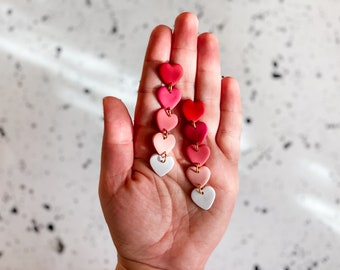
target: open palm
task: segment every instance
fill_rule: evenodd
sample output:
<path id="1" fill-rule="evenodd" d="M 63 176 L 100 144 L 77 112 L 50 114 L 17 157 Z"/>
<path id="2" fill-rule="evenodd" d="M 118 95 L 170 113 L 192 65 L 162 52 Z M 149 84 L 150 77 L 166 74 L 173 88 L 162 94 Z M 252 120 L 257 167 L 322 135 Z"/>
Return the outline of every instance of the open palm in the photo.
<path id="1" fill-rule="evenodd" d="M 102 160 L 99 193 L 104 214 L 118 253 L 118 269 L 203 269 L 209 256 L 220 240 L 229 222 L 238 190 L 238 170 L 239 142 L 241 130 L 241 110 L 238 83 L 230 77 L 221 80 L 220 64 L 217 39 L 210 33 L 198 34 L 198 22 L 195 14 L 183 13 L 177 17 L 173 33 L 169 27 L 161 25 L 155 28 L 151 34 L 144 64 L 135 113 L 135 118 L 133 124 L 124 103 L 113 97 L 104 98 L 104 131 L 102 151 Z M 211 155 L 206 164 L 211 170 L 211 177 L 209 183 L 216 191 L 216 199 L 210 210 L 205 211 L 198 207 L 191 201 L 190 194 L 194 186 L 185 178 L 185 170 L 190 164 L 183 151 L 184 139 L 182 129 L 183 121 L 171 132 L 176 138 L 176 145 L 171 154 L 175 160 L 175 166 L 167 175 L 161 178 L 153 172 L 149 164 L 149 159 L 155 152 L 152 142 L 152 136 L 158 131 L 155 121 L 155 113 L 160 107 L 155 94 L 161 83 L 157 70 L 160 64 L 168 61 L 179 64 L 183 67 L 184 75 L 175 86 L 181 91 L 182 99 L 200 100 L 205 103 L 206 109 L 202 121 L 208 124 L 209 132 L 205 142 L 211 148 Z M 180 104 L 174 110 L 181 120 Z"/>

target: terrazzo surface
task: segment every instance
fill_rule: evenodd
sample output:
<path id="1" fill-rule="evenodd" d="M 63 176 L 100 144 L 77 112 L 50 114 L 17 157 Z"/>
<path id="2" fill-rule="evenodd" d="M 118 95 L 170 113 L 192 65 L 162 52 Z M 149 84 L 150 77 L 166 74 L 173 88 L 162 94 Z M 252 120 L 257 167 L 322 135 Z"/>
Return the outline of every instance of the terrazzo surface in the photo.
<path id="1" fill-rule="evenodd" d="M 116 254 L 100 209 L 97 191 L 102 130 L 103 126 L 101 100 L 105 95 L 114 95 L 122 99 L 133 114 L 143 57 L 150 31 L 158 24 L 172 25 L 176 15 L 183 11 L 195 12 L 200 20 L 200 32 L 211 31 L 219 38 L 223 74 L 236 77 L 240 82 L 244 117 L 240 167 L 240 192 L 232 221 L 226 234 L 208 262 L 206 269 L 223 270 L 340 270 L 340 105 L 340 2 L 335 0 L 268 1 L 263 0 L 219 1 L 162 1 L 64 0 L 48 1 L 0 0 L 0 265 L 1 270 L 84 269 L 114 269 Z"/>

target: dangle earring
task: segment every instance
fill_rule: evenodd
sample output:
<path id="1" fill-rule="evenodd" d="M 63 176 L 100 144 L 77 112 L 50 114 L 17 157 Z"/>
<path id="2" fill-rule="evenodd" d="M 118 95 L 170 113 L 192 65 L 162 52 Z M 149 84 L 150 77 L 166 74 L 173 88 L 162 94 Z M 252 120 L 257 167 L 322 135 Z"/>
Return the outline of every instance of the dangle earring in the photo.
<path id="1" fill-rule="evenodd" d="M 183 72 L 182 67 L 178 64 L 164 63 L 160 65 L 159 74 L 163 84 L 157 91 L 157 98 L 162 108 L 157 111 L 156 116 L 156 120 L 159 130 L 160 131 L 153 136 L 153 144 L 157 153 L 153 154 L 150 159 L 150 164 L 155 173 L 161 176 L 165 175 L 174 167 L 174 158 L 168 155 L 176 144 L 176 138 L 169 132 L 177 126 L 178 118 L 172 111 L 181 99 L 181 94 L 179 89 L 174 86 L 182 76 Z"/>
<path id="2" fill-rule="evenodd" d="M 203 144 L 208 132 L 208 128 L 206 124 L 199 120 L 203 116 L 205 108 L 203 103 L 199 101 L 195 102 L 191 100 L 185 100 L 183 104 L 182 111 L 188 122 L 184 128 L 184 134 L 191 144 L 186 149 L 186 153 L 193 166 L 188 167 L 186 171 L 186 175 L 188 179 L 196 188 L 191 193 L 191 198 L 196 205 L 205 210 L 210 209 L 215 199 L 215 190 L 210 186 L 206 186 L 211 176 L 211 172 L 209 168 L 204 165 L 210 157 L 210 148 L 205 144 Z"/>
<path id="3" fill-rule="evenodd" d="M 150 159 L 150 164 L 154 172 L 161 177 L 170 172 L 175 163 L 173 157 L 169 155 L 176 143 L 176 138 L 170 132 L 178 125 L 178 119 L 177 115 L 173 113 L 173 110 L 181 100 L 181 94 L 179 89 L 174 85 L 179 81 L 183 74 L 182 67 L 178 64 L 164 63 L 160 65 L 159 74 L 163 84 L 157 91 L 157 98 L 161 106 L 156 115 L 156 120 L 159 131 L 153 137 L 153 144 L 157 153 L 153 154 Z M 210 209 L 215 199 L 215 191 L 212 187 L 207 185 L 211 175 L 210 169 L 204 165 L 207 161 L 210 155 L 210 148 L 205 144 L 203 144 L 208 132 L 208 128 L 206 124 L 200 120 L 204 113 L 204 104 L 198 101 L 194 102 L 190 100 L 184 100 L 182 109 L 183 114 L 188 122 L 184 128 L 184 134 L 191 144 L 186 149 L 186 153 L 192 164 L 186 171 L 186 175 L 189 181 L 196 187 L 191 193 L 191 198 L 196 205 L 205 210 Z"/>

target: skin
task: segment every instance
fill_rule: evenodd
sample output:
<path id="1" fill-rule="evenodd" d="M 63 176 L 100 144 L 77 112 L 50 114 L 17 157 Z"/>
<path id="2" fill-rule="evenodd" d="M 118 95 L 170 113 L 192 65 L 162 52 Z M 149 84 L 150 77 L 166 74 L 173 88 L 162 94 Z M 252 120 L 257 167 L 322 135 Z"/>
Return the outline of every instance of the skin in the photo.
<path id="1" fill-rule="evenodd" d="M 241 108 L 239 88 L 237 81 L 231 77 L 221 78 L 219 50 L 217 38 L 211 33 L 198 34 L 198 21 L 196 16 L 190 13 L 182 13 L 176 19 L 173 32 L 169 27 L 162 25 L 156 27 L 151 34 L 146 54 L 139 88 L 134 120 L 134 125 L 125 106 L 118 98 L 108 97 L 103 99 L 104 113 L 104 127 L 99 194 L 103 212 L 118 254 L 117 269 L 165 269 L 196 270 L 203 269 L 210 255 L 221 239 L 231 218 L 238 190 L 238 166 L 241 125 Z M 177 105 L 173 112 L 179 117 L 179 125 L 171 132 L 176 138 L 176 146 L 170 154 L 175 160 L 175 166 L 167 175 L 161 178 L 154 173 L 149 164 L 150 156 L 156 152 L 152 143 L 152 136 L 159 131 L 155 122 L 155 113 L 160 107 L 155 94 L 161 83 L 157 70 L 160 64 L 168 61 L 180 64 L 183 68 L 184 74 L 176 86 L 182 92 L 182 100 L 189 99 L 203 101 L 206 108 L 205 113 L 201 120 L 208 125 L 209 131 L 205 143 L 210 147 L 211 155 L 206 165 L 212 171 L 209 183 L 216 191 L 216 198 L 212 207 L 207 211 L 200 209 L 191 200 L 190 195 L 194 187 L 185 177 L 185 170 L 190 164 L 184 153 L 185 138 L 181 129 L 185 122 L 180 111 L 181 104 Z"/>

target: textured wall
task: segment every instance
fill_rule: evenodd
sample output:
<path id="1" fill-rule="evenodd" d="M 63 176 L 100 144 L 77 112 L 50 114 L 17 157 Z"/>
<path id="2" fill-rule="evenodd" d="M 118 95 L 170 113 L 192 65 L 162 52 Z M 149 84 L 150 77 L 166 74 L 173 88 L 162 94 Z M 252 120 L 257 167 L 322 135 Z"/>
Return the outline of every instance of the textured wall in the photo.
<path id="1" fill-rule="evenodd" d="M 0 0 L 0 269 L 16 270 L 71 269 L 114 269 L 115 251 L 100 209 L 97 193 L 102 126 L 101 98 L 106 95 L 114 95 L 124 100 L 132 114 L 145 50 L 150 31 L 157 24 L 171 25 L 178 12 L 191 11 L 197 14 L 200 20 L 200 32 L 210 31 L 216 34 L 220 41 L 223 74 L 236 77 L 241 85 L 244 119 L 240 168 L 240 194 L 229 230 L 209 261 L 206 269 L 263 270 L 313 269 L 340 270 L 340 155 L 340 2 L 335 0 L 272 0 L 167 1 L 63 0 L 48 1 L 38 0 Z"/>

